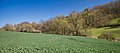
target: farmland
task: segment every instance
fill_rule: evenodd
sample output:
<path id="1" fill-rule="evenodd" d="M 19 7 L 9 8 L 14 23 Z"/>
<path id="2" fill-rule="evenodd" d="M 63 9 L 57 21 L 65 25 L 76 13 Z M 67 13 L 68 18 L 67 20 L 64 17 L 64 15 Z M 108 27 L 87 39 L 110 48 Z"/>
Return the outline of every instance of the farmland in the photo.
<path id="1" fill-rule="evenodd" d="M 94 39 L 85 37 L 75 36 L 71 36 L 55 35 L 51 34 L 35 33 L 31 33 L 15 32 L 10 32 L 0 31 L 0 53 L 120 53 L 120 42 L 117 42 L 105 40 L 99 39 L 101 40 L 97 39 Z"/>

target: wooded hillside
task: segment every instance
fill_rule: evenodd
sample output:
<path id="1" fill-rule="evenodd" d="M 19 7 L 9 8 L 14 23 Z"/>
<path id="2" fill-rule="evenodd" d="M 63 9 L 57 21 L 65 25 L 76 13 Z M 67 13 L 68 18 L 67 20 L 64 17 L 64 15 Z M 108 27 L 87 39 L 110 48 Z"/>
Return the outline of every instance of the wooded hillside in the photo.
<path id="1" fill-rule="evenodd" d="M 87 36 L 88 34 L 87 35 L 87 30 L 93 28 L 108 27 L 120 26 L 120 0 L 115 0 L 117 1 L 113 1 L 109 3 L 97 6 L 95 6 L 92 8 L 87 8 L 85 9 L 81 12 L 72 11 L 68 16 L 60 15 L 62 16 L 55 16 L 55 17 L 50 19 L 46 21 L 40 21 L 40 23 L 33 22 L 31 23 L 27 22 L 23 22 L 18 24 L 13 25 L 11 24 L 7 24 L 1 28 L 1 30 L 10 31 L 25 32 L 34 32 L 39 33 L 37 32 L 48 33 L 56 34 L 67 35 L 83 36 Z M 119 19 L 114 23 L 116 24 L 111 24 L 111 22 L 114 22 L 112 21 L 116 19 Z"/>

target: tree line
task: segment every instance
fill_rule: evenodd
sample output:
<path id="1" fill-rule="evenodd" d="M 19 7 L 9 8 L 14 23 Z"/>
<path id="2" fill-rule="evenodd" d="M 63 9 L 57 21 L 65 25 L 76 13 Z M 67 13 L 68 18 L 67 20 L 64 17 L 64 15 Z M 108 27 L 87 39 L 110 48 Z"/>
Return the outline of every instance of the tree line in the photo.
<path id="1" fill-rule="evenodd" d="M 101 26 L 110 26 L 111 24 L 110 25 L 111 20 L 118 18 L 120 18 L 120 0 L 116 0 L 118 1 L 113 1 L 106 4 L 101 5 L 97 6 L 95 6 L 92 8 L 87 8 L 85 9 L 81 12 L 72 11 L 68 16 L 60 15 L 62 16 L 55 16 L 55 17 L 50 19 L 46 21 L 44 21 L 40 23 L 33 22 L 31 23 L 27 22 L 23 22 L 18 24 L 13 25 L 11 24 L 5 24 L 1 29 L 1 30 L 10 31 L 25 32 L 30 32 L 39 33 L 37 32 L 48 33 L 54 34 L 69 35 L 83 36 L 87 36 L 87 30 L 93 28 L 99 28 Z"/>

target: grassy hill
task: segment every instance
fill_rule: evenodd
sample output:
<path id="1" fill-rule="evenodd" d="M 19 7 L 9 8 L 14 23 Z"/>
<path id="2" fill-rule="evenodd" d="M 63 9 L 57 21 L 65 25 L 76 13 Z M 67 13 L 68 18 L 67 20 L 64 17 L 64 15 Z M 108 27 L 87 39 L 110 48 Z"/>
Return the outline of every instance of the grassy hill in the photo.
<path id="1" fill-rule="evenodd" d="M 85 37 L 75 36 L 68 36 L 56 35 L 50 34 L 34 33 L 28 33 L 14 32 L 10 32 L 0 31 L 0 53 L 15 53 L 13 52 L 18 53 L 120 53 L 120 42 L 116 42 L 105 40 L 94 39 Z"/>
<path id="2" fill-rule="evenodd" d="M 120 38 L 120 27 L 116 28 L 104 27 L 100 28 L 95 28 L 87 30 L 91 33 L 91 36 L 96 36 L 97 37 L 103 33 L 104 32 L 108 32 L 112 33 L 114 37 L 116 37 Z"/>
<path id="3" fill-rule="evenodd" d="M 113 19 L 110 23 L 110 25 L 120 24 L 120 18 L 115 18 L 117 19 Z"/>
<path id="4" fill-rule="evenodd" d="M 113 19 L 108 23 L 110 23 L 109 26 L 105 26 L 98 28 L 92 28 L 87 31 L 90 33 L 89 35 L 94 38 L 99 38 L 97 37 L 104 33 L 108 33 L 112 34 L 113 37 L 116 38 L 120 39 L 120 18 L 115 18 L 117 19 Z"/>

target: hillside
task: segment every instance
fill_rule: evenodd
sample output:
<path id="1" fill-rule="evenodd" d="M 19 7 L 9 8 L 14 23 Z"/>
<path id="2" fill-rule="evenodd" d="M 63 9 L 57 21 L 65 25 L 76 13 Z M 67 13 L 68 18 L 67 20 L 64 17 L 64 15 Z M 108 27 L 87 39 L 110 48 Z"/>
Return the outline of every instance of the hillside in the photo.
<path id="1" fill-rule="evenodd" d="M 105 40 L 94 39 L 85 37 L 75 36 L 68 36 L 56 35 L 50 34 L 34 33 L 30 33 L 14 32 L 10 32 L 0 31 L 0 53 L 15 53 L 13 52 L 18 53 L 120 53 L 120 42 L 116 42 Z"/>
<path id="2" fill-rule="evenodd" d="M 107 27 L 104 27 L 100 28 L 95 28 L 87 30 L 91 33 L 91 36 L 93 36 L 97 37 L 101 35 L 102 33 L 107 32 L 111 33 L 115 38 L 120 38 L 120 27 L 116 28 Z"/>

